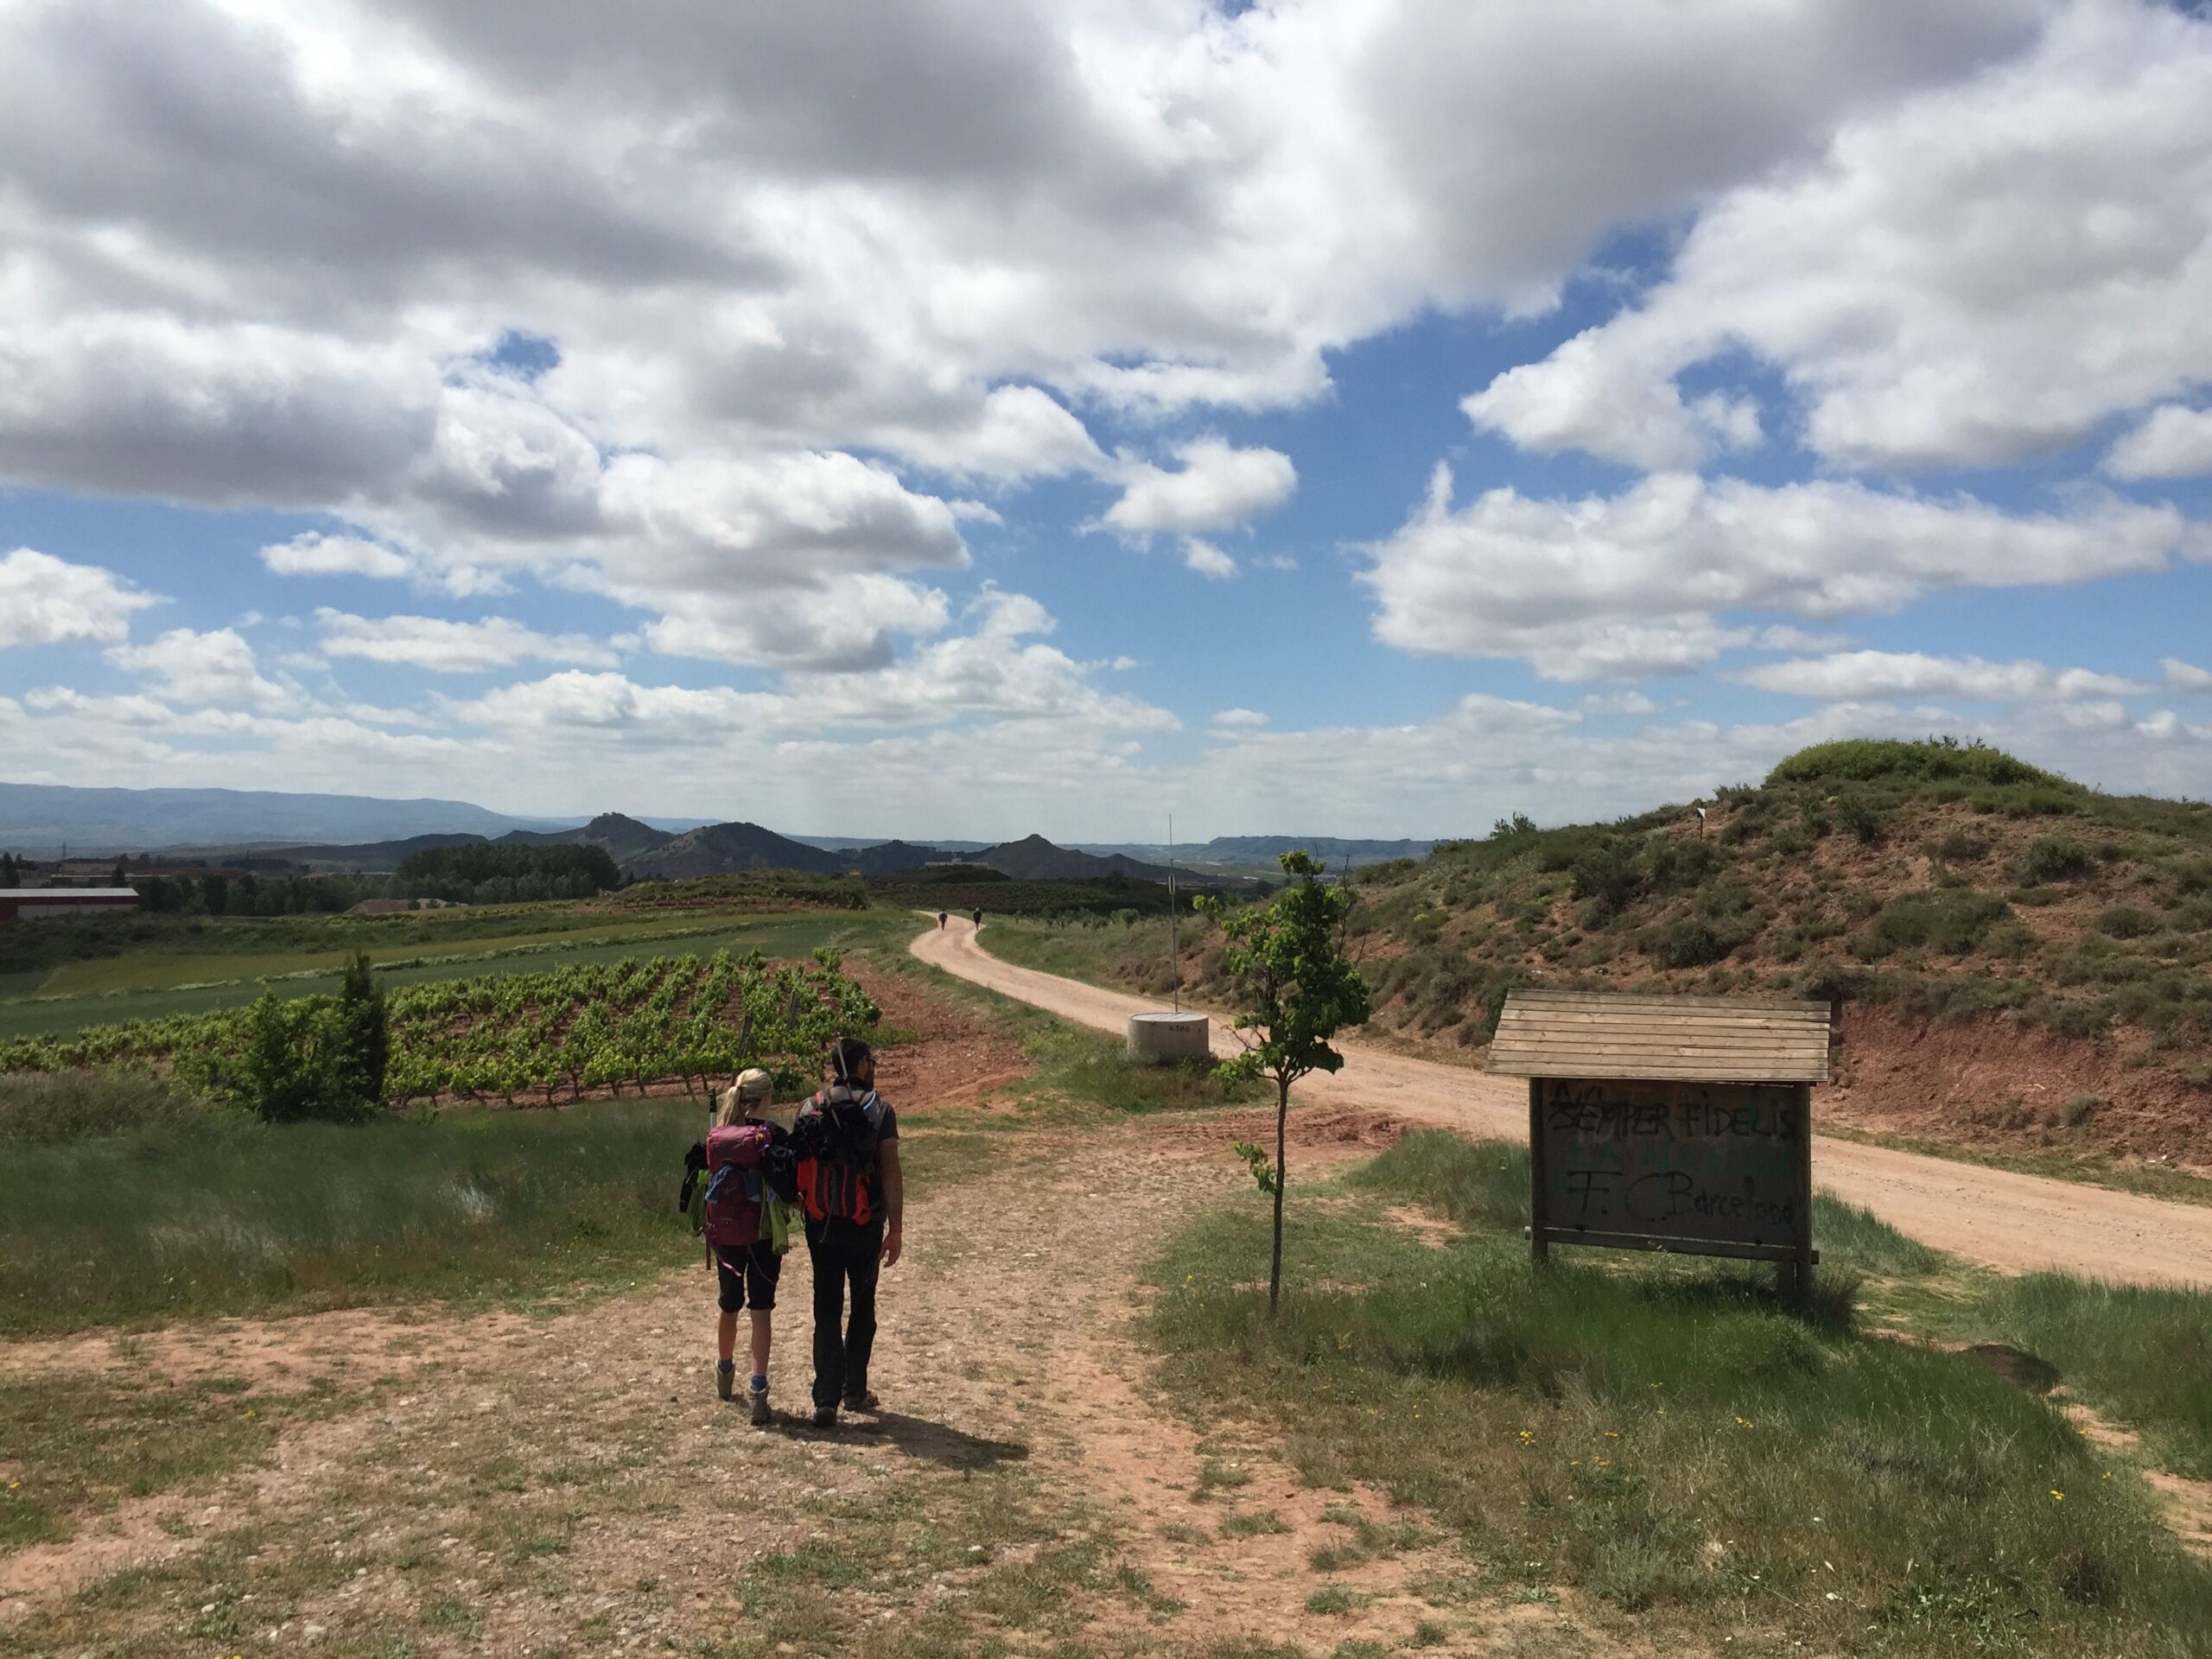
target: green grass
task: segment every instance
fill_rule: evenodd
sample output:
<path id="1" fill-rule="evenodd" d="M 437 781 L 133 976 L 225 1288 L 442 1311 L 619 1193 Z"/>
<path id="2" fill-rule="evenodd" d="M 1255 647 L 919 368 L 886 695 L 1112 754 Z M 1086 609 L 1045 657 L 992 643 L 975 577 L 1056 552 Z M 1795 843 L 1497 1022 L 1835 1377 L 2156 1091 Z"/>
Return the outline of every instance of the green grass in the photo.
<path id="1" fill-rule="evenodd" d="M 2183 1475 L 2212 1480 L 2212 1296 L 2196 1292 L 2092 1283 L 2052 1273 L 1994 1281 L 1974 1302 L 1970 1322 L 1982 1338 L 2011 1344 L 2056 1366 L 2067 1389 L 2113 1419 L 2143 1431 L 2150 1453 L 2164 1466 Z"/>
<path id="2" fill-rule="evenodd" d="M 426 1299 L 532 1298 L 620 1285 L 691 1260 L 697 1245 L 675 1205 L 683 1152 L 704 1128 L 699 1107 L 679 1098 L 591 1102 L 555 1111 L 453 1111 L 353 1126 L 212 1124 L 188 1129 L 156 1128 L 60 1145 L 11 1147 L 0 1166 L 0 1324 L 15 1330 L 57 1330 L 183 1316 L 255 1313 Z M 920 1133 L 904 1147 L 910 1180 L 942 1185 L 982 1172 L 995 1154 L 989 1136 Z"/>
<path id="3" fill-rule="evenodd" d="M 601 1102 L 553 1113 L 460 1112 L 349 1127 L 308 1124 L 138 1133 L 16 1151 L 0 1166 L 0 1320 L 17 1328 L 64 1329 L 110 1321 L 342 1306 L 411 1296 L 553 1288 L 677 1264 L 691 1248 L 688 1228 L 673 1207 L 683 1148 L 700 1133 L 700 1111 L 686 1101 Z"/>
<path id="4" fill-rule="evenodd" d="M 1267 1249 L 1262 1206 L 1242 1202 L 1191 1223 L 1160 1261 L 1150 1335 L 1166 1355 L 1168 1391 L 1224 1414 L 1274 1420 L 1301 1473 L 1317 1483 L 1370 1482 L 1449 1528 L 1494 1592 L 1533 1594 L 1563 1582 L 1643 1618 L 1650 1640 L 1775 1631 L 1818 1650 L 1873 1653 L 2203 1653 L 2212 1638 L 2212 1573 L 2166 1535 L 2139 1478 L 2086 1444 L 2056 1410 L 1963 1357 L 1855 1333 L 1848 1305 L 1853 1275 L 1929 1268 L 1923 1252 L 1868 1218 L 1824 1215 L 1821 1317 L 1794 1317 L 1758 1271 L 1589 1252 L 1535 1271 L 1505 1202 L 1518 1150 L 1424 1134 L 1374 1161 L 1359 1185 L 1379 1198 L 1436 1206 L 1471 1230 L 1440 1250 L 1424 1247 L 1357 1207 L 1292 1212 L 1283 1313 L 1271 1322 L 1260 1289 Z"/>

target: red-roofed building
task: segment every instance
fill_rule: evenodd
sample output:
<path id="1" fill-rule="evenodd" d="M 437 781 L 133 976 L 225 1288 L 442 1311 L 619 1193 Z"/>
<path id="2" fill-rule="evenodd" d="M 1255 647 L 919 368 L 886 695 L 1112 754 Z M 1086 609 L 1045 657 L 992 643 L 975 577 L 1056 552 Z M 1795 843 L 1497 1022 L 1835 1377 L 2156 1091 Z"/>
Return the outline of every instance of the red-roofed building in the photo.
<path id="1" fill-rule="evenodd" d="M 0 922 L 134 911 L 139 907 L 140 896 L 133 887 L 83 887 L 0 888 Z"/>

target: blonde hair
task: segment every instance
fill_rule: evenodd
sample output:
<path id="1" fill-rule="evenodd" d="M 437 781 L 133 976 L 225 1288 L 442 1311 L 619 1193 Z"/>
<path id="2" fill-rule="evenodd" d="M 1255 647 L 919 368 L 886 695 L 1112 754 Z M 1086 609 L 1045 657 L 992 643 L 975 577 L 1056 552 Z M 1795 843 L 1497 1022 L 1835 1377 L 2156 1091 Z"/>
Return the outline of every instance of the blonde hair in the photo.
<path id="1" fill-rule="evenodd" d="M 736 1125 L 746 1115 L 744 1109 L 748 1105 L 766 1107 L 772 1098 L 772 1077 L 766 1070 L 753 1067 L 741 1073 L 732 1086 L 722 1092 L 719 1098 L 715 1120 L 715 1128 Z"/>

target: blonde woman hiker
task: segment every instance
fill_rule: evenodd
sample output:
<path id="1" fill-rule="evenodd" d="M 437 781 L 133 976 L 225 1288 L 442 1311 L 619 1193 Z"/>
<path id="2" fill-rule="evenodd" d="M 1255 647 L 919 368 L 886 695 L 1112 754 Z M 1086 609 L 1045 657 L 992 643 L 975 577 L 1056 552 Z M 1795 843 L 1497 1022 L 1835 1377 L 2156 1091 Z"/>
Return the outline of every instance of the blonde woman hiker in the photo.
<path id="1" fill-rule="evenodd" d="M 734 1398 L 737 1315 L 749 1307 L 751 1317 L 751 1370 L 747 1396 L 753 1425 L 766 1427 L 772 1421 L 767 1389 L 772 1313 L 783 1257 L 793 1231 L 797 1192 L 794 1162 L 785 1130 L 766 1118 L 772 1097 L 772 1078 L 765 1070 L 748 1069 L 720 1096 L 709 1135 L 690 1150 L 682 1200 L 702 1233 L 717 1279 L 719 1315 L 717 1336 L 716 1393 L 723 1401 Z"/>

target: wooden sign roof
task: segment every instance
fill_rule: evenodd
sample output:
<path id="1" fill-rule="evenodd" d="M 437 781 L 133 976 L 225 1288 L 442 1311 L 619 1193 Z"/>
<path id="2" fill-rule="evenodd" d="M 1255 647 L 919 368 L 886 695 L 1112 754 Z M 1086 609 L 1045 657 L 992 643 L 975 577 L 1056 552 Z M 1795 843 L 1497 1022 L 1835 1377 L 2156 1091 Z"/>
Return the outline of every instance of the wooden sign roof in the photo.
<path id="1" fill-rule="evenodd" d="M 1821 1083 L 1827 1079 L 1830 1013 L 1827 1003 L 1758 996 L 1648 995 L 1524 988 L 1509 994 L 1484 1068 L 1492 1074 L 1535 1077 L 1620 1078 L 1748 1083 Z"/>

